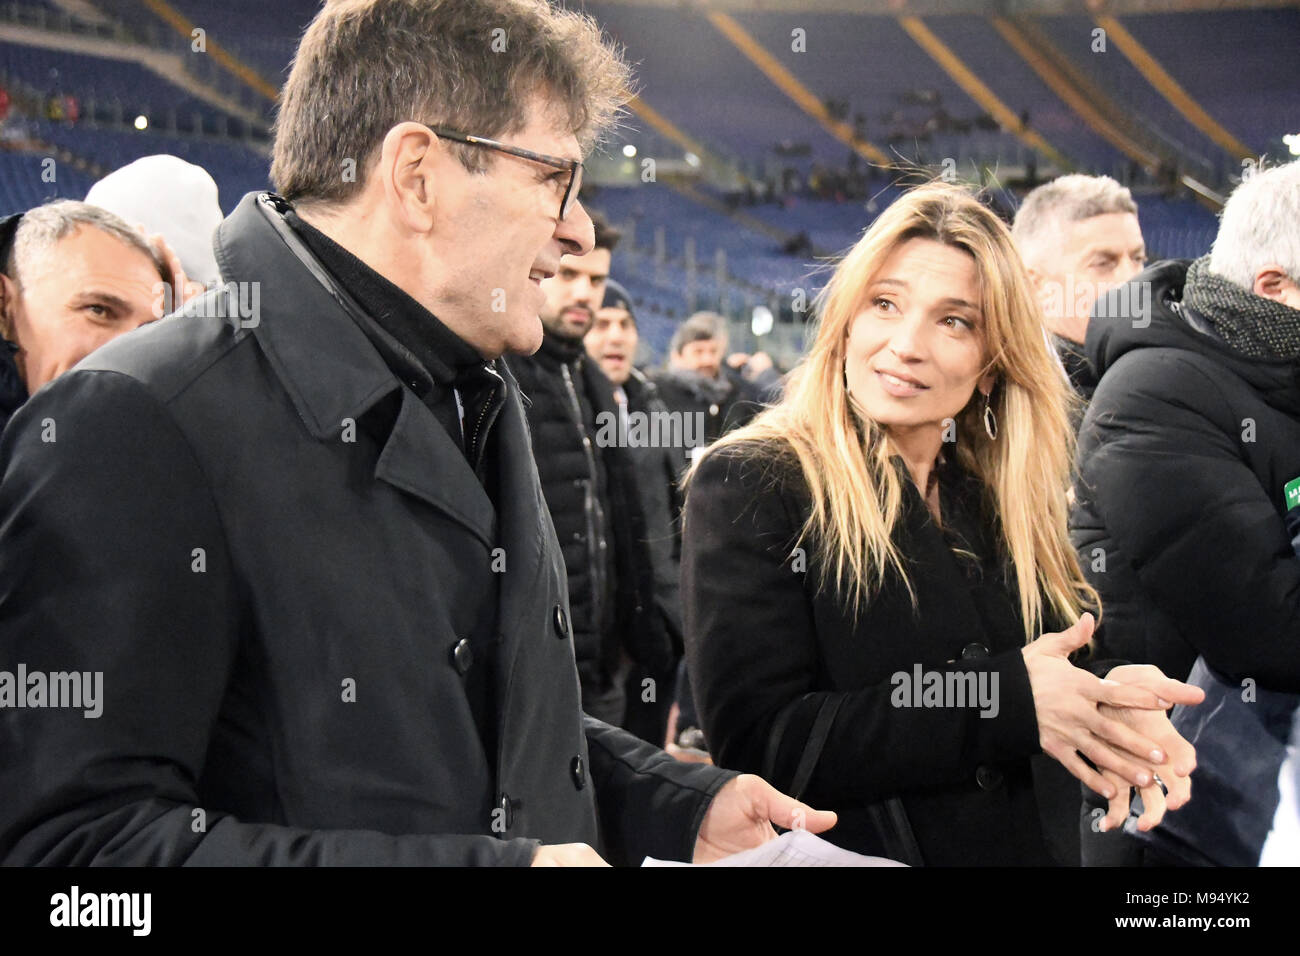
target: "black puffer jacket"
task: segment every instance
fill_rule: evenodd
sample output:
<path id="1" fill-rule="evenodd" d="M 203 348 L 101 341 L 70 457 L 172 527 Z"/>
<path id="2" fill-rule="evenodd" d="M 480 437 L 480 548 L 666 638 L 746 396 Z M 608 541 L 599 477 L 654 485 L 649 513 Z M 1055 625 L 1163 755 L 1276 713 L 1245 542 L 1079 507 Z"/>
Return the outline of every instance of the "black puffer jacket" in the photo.
<path id="1" fill-rule="evenodd" d="M 539 351 L 531 356 L 512 356 L 508 362 L 530 404 L 527 413 L 541 484 L 566 563 L 577 661 L 584 688 L 606 688 L 618 665 L 620 646 L 643 665 L 661 667 L 671 662 L 669 641 L 660 616 L 654 613 L 654 578 L 646 543 L 645 520 L 638 497 L 634 466 L 625 449 L 597 444 L 598 416 L 617 417 L 612 384 L 582 350 L 581 342 L 567 342 L 547 334 Z"/>
<path id="2" fill-rule="evenodd" d="M 1081 428 L 1078 452 L 1079 478 L 1070 531 L 1084 571 L 1102 596 L 1105 646 L 1117 657 L 1160 666 L 1170 677 L 1185 678 L 1198 652 L 1220 673 L 1236 681 L 1250 676 L 1263 688 L 1300 692 L 1300 568 L 1284 526 L 1284 485 L 1300 475 L 1300 362 L 1248 359 L 1227 347 L 1205 319 L 1180 304 L 1188 262 L 1168 261 L 1156 263 L 1132 281 L 1150 284 L 1150 316 L 1132 315 L 1138 287 L 1114 289 L 1099 304 L 1089 324 L 1086 352 L 1101 378 Z"/>

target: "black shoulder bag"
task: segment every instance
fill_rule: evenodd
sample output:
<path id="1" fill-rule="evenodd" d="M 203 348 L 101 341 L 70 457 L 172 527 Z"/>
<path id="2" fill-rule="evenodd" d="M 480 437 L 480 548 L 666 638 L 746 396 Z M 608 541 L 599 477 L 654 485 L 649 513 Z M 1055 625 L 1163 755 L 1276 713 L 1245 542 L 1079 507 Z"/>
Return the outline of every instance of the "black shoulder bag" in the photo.
<path id="1" fill-rule="evenodd" d="M 800 704 L 816 696 L 822 699 L 787 794 L 800 801 L 826 742 L 832 724 L 847 695 L 842 693 L 809 693 L 787 705 L 777 717 L 766 749 L 763 776 L 769 781 L 773 780 L 781 744 L 791 717 Z M 902 801 L 897 797 L 892 797 L 866 807 L 874 826 L 884 839 L 886 857 L 915 867 L 925 865 Z"/>

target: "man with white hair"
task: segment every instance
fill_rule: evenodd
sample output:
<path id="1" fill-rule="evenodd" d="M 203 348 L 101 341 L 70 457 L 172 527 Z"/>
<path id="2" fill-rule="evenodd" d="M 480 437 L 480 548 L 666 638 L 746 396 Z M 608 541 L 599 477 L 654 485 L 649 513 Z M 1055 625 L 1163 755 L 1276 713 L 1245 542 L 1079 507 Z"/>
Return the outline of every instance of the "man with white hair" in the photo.
<path id="1" fill-rule="evenodd" d="M 30 394 L 112 339 L 160 317 L 160 282 L 170 282 L 175 269 L 184 283 L 183 271 L 173 253 L 155 238 L 152 243 L 113 212 L 80 202 L 62 199 L 5 219 L 0 226 L 0 395 L 0 428 Z"/>
<path id="2" fill-rule="evenodd" d="M 1133 280 L 1149 290 L 1114 289 L 1099 303 L 1087 331 L 1086 354 L 1101 378 L 1080 431 L 1072 536 L 1082 566 L 1103 600 L 1104 617 L 1097 641 L 1117 657 L 1158 666 L 1171 677 L 1184 680 L 1191 670 L 1220 685 L 1225 708 L 1201 707 L 1198 736 L 1198 796 L 1190 817 L 1161 827 L 1168 840 L 1157 851 L 1168 859 L 1254 864 L 1276 805 L 1277 766 L 1212 769 L 1207 753 L 1219 752 L 1225 761 L 1250 761 L 1266 751 L 1280 754 L 1288 720 L 1282 715 L 1278 740 L 1265 739 L 1266 713 L 1279 714 L 1275 693 L 1300 693 L 1300 567 L 1284 517 L 1300 483 L 1300 162 L 1258 172 L 1239 186 L 1228 200 L 1211 254 L 1195 261 L 1158 262 Z M 1211 796 L 1210 780 L 1240 787 L 1245 776 L 1270 781 L 1252 798 Z M 1225 726 L 1238 700 L 1249 701 L 1250 717 Z M 1131 308 L 1134 301 L 1148 301 L 1145 311 Z"/>
<path id="3" fill-rule="evenodd" d="M 1099 295 L 1128 281 L 1145 267 L 1146 251 L 1138 219 L 1138 209 L 1128 189 L 1108 176 L 1064 175 L 1029 192 L 1015 215 L 1012 233 L 1033 281 L 1042 313 L 1069 379 L 1081 397 L 1088 400 L 1096 386 L 1096 377 L 1082 352 L 1092 308 Z"/>

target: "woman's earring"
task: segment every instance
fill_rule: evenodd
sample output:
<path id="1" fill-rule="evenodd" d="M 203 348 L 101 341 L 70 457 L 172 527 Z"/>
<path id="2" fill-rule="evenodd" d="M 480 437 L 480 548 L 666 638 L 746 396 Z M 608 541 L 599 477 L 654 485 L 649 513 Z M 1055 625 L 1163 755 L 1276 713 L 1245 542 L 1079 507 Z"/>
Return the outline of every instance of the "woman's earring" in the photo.
<path id="1" fill-rule="evenodd" d="M 991 393 L 985 395 L 985 407 L 983 413 L 983 422 L 986 433 L 991 440 L 996 440 L 997 436 L 997 421 L 994 413 L 991 407 Z"/>

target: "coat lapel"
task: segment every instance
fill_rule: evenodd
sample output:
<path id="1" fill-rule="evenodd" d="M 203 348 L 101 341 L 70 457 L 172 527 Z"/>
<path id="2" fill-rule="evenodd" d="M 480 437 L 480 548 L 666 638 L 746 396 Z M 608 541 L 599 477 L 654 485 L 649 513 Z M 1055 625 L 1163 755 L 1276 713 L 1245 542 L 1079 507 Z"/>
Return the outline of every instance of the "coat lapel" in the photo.
<path id="1" fill-rule="evenodd" d="M 494 508 L 483 487 L 471 469 L 467 457 L 429 409 L 408 389 L 403 389 L 399 413 L 376 466 L 375 477 L 432 505 L 463 524 L 490 548 L 496 545 Z"/>
<path id="2" fill-rule="evenodd" d="M 938 593 L 944 594 L 945 610 L 939 619 L 946 623 L 960 622 L 960 637 L 962 645 L 973 642 L 992 647 L 982 614 L 971 594 L 972 583 L 939 527 L 935 524 L 928 509 L 913 487 L 908 486 L 907 530 L 915 549 L 904 548 L 904 553 L 910 553 L 921 567 L 921 573 L 930 578 Z M 945 501 L 945 516 L 949 510 Z M 970 542 L 977 548 L 979 542 Z"/>
<path id="3" fill-rule="evenodd" d="M 549 614 L 552 608 L 539 606 L 547 591 L 545 574 L 558 579 L 558 601 L 568 586 L 558 544 L 539 480 L 517 381 L 503 363 L 499 363 L 507 390 L 506 400 L 496 423 L 498 450 L 496 457 L 499 481 L 500 542 L 505 551 L 507 573 L 503 577 L 500 597 L 501 667 L 498 672 L 499 691 L 498 700 L 504 704 L 512 667 L 524 635 L 537 634 L 537 613 Z"/>
<path id="4" fill-rule="evenodd" d="M 376 465 L 375 477 L 436 507 L 466 527 L 490 547 L 495 544 L 492 504 L 458 445 L 429 409 L 395 377 L 353 317 L 364 310 L 339 286 L 285 222 L 283 201 L 266 193 L 248 195 L 218 230 L 215 245 L 218 262 L 227 281 L 258 283 L 265 313 L 275 319 L 251 324 L 252 331 L 309 433 L 319 441 L 339 441 L 344 431 L 394 391 L 402 391 L 399 412 Z M 274 280 L 305 268 L 316 281 L 287 283 Z"/>

